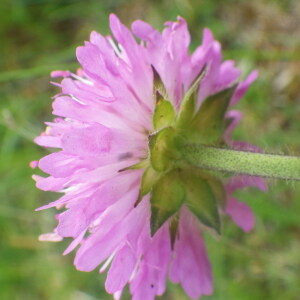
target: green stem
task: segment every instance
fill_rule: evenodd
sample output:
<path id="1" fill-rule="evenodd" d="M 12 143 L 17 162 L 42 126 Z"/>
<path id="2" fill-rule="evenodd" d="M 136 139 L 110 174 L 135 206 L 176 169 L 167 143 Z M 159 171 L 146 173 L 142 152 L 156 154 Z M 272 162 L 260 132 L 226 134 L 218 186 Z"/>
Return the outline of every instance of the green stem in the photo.
<path id="1" fill-rule="evenodd" d="M 252 152 L 240 151 L 228 149 L 211 147 L 198 144 L 189 144 L 184 146 L 183 152 L 184 154 L 184 159 L 189 163 L 204 169 L 210 169 L 249 175 L 284 179 L 295 180 L 300 180 L 300 157 L 279 155 L 267 154 Z"/>

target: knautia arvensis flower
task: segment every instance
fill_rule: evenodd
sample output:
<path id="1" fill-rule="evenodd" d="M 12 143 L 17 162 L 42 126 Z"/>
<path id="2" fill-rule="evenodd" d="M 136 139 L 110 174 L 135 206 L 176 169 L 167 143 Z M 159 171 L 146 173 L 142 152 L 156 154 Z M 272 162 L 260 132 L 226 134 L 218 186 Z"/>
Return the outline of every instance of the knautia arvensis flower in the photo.
<path id="1" fill-rule="evenodd" d="M 242 97 L 257 76 L 257 71 L 251 72 L 244 81 L 238 81 L 241 73 L 232 60 L 222 61 L 221 47 L 208 29 L 204 30 L 202 43 L 190 56 L 189 51 L 190 37 L 185 20 L 180 18 L 175 22 L 167 22 L 162 34 L 146 23 L 136 20 L 132 25 L 132 34 L 115 15 L 110 15 L 110 25 L 113 37 L 103 36 L 96 32 L 91 32 L 90 41 L 77 49 L 77 58 L 82 67 L 76 74 L 66 71 L 54 71 L 52 77 L 64 77 L 60 84 L 56 84 L 62 89 L 53 102 L 53 114 L 58 116 L 35 141 L 41 146 L 60 149 L 41 159 L 38 163 L 39 168 L 50 176 L 46 177 L 33 176 L 39 189 L 63 193 L 59 199 L 38 209 L 54 207 L 62 211 L 57 216 L 58 224 L 53 233 L 40 236 L 42 240 L 60 240 L 66 237 L 74 238 L 64 255 L 78 247 L 74 264 L 79 271 L 90 271 L 100 266 L 101 273 L 108 268 L 105 289 L 119 299 L 126 284 L 130 283 L 130 291 L 134 300 L 151 300 L 165 292 L 167 278 L 176 283 L 180 283 L 189 297 L 195 299 L 203 295 L 209 295 L 213 292 L 211 268 L 201 233 L 209 228 L 220 234 L 220 216 L 226 214 L 245 231 L 250 231 L 254 224 L 254 218 L 248 206 L 234 198 L 233 191 L 250 185 L 266 191 L 264 179 L 244 175 L 221 178 L 217 170 L 192 166 L 187 147 L 196 143 L 209 146 L 258 151 L 255 147 L 245 143 L 231 140 L 231 133 L 242 117 L 240 112 L 232 108 Z"/>

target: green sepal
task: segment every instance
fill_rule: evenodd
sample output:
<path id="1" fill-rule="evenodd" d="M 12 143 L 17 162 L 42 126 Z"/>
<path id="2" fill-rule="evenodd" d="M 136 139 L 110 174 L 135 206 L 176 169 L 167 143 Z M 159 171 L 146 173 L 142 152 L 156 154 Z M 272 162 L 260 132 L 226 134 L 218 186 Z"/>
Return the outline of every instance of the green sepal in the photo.
<path id="1" fill-rule="evenodd" d="M 173 215 L 179 210 L 183 203 L 185 198 L 185 190 L 181 180 L 179 176 L 179 170 L 175 169 L 167 173 L 156 182 L 153 187 L 151 193 L 150 201 L 151 205 L 151 219 L 150 223 L 151 229 L 151 236 L 153 236 L 160 227 Z"/>
<path id="2" fill-rule="evenodd" d="M 139 195 L 137 200 L 134 206 L 136 207 L 140 202 L 142 200 L 143 196 L 147 195 L 151 190 L 153 186 L 159 179 L 161 175 L 162 174 L 157 172 L 150 166 L 148 166 L 144 172 L 142 176 L 142 178 L 140 186 Z"/>
<path id="3" fill-rule="evenodd" d="M 177 120 L 176 125 L 177 128 L 183 128 L 188 124 L 189 124 L 195 112 L 197 97 L 200 84 L 204 77 L 206 73 L 206 64 L 201 70 L 199 74 L 191 85 L 190 87 L 184 96 L 181 104 L 180 109 Z"/>
<path id="4" fill-rule="evenodd" d="M 200 143 L 213 145 L 221 143 L 225 127 L 224 117 L 233 93 L 236 87 L 236 84 L 235 86 L 210 96 L 203 102 L 199 110 L 191 121 L 190 125 L 186 128 L 187 132 L 187 137 L 189 141 Z"/>
<path id="5" fill-rule="evenodd" d="M 175 161 L 181 157 L 182 153 L 178 150 L 179 148 L 178 144 L 180 140 L 176 133 L 174 128 L 170 127 L 166 127 L 160 131 L 155 135 L 149 138 L 150 160 L 152 166 L 156 171 L 161 172 L 165 171 L 169 169 L 173 166 Z"/>
<path id="6" fill-rule="evenodd" d="M 226 193 L 223 182 L 218 177 L 222 178 L 223 177 L 219 174 L 210 170 L 205 170 L 205 171 L 199 168 L 191 168 L 191 172 L 195 173 L 202 178 L 208 183 L 210 187 L 213 192 L 217 202 L 217 205 L 224 210 L 226 206 Z"/>
<path id="7" fill-rule="evenodd" d="M 148 167 L 150 162 L 149 161 L 148 159 L 145 159 L 135 164 L 125 168 L 119 170 L 118 172 L 121 172 L 129 170 L 133 170 L 142 169 Z"/>
<path id="8" fill-rule="evenodd" d="M 166 89 L 164 85 L 160 76 L 157 71 L 152 64 L 151 66 L 153 73 L 153 95 L 155 100 L 155 104 L 159 99 L 158 100 L 158 96 L 163 98 L 164 99 L 168 99 L 168 97 Z"/>
<path id="9" fill-rule="evenodd" d="M 178 231 L 179 219 L 179 215 L 177 212 L 171 219 L 169 223 L 169 230 L 171 246 L 171 249 L 174 250 L 174 246 L 175 244 L 176 238 L 179 234 Z"/>
<path id="10" fill-rule="evenodd" d="M 215 178 L 211 178 L 207 180 L 207 182 L 209 185 L 214 194 L 217 204 L 222 210 L 225 210 L 226 206 L 226 192 L 224 186 L 224 184 L 219 180 Z"/>
<path id="11" fill-rule="evenodd" d="M 188 168 L 190 169 L 182 170 L 181 177 L 184 183 L 186 193 L 185 204 L 190 211 L 197 217 L 200 222 L 209 227 L 213 229 L 219 234 L 221 233 L 220 217 L 218 210 L 217 200 L 213 190 L 208 182 L 203 177 L 198 174 L 197 169 L 195 172 L 192 168 Z"/>
<path id="12" fill-rule="evenodd" d="M 157 101 L 153 117 L 153 125 L 155 130 L 159 130 L 165 127 L 172 126 L 175 120 L 175 112 L 173 106 L 170 101 L 161 98 Z M 158 99 L 159 95 L 157 95 Z"/>

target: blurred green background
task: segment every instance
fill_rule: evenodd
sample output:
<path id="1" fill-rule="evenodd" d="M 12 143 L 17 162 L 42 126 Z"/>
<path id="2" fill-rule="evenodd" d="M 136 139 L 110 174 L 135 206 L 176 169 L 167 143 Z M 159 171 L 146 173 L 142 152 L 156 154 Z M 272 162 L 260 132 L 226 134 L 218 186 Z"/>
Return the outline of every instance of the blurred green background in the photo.
<path id="1" fill-rule="evenodd" d="M 39 234 L 51 231 L 55 224 L 53 211 L 34 212 L 35 208 L 55 199 L 55 195 L 36 190 L 28 163 L 45 155 L 46 151 L 33 144 L 32 139 L 44 129 L 43 122 L 51 120 L 51 98 L 58 90 L 49 84 L 49 71 L 57 69 L 76 69 L 75 48 L 89 38 L 90 31 L 94 29 L 102 33 L 108 34 L 108 16 L 110 12 L 116 12 L 126 25 L 139 18 L 149 22 L 161 30 L 166 20 L 175 20 L 179 14 L 188 20 L 192 37 L 192 50 L 201 42 L 203 26 L 211 28 L 216 38 L 222 42 L 225 58 L 235 59 L 246 75 L 253 68 L 259 69 L 261 75 L 238 107 L 244 114 L 244 118 L 234 137 L 257 145 L 269 152 L 300 154 L 300 0 L 254 0 L 250 1 L 224 0 L 139 0 L 0 0 L 0 196 L 0 300 L 34 300 L 38 299 L 73 300 L 113 299 L 103 291 L 104 274 L 77 272 L 72 264 L 73 253 L 66 257 L 60 255 L 70 241 L 58 243 L 42 243 L 37 240 Z M 271 299 L 300 300 L 300 183 L 295 183 L 269 180 L 271 190 L 265 194 L 252 189 L 238 192 L 237 196 L 251 205 L 256 214 L 256 228 L 249 234 L 245 234 L 226 219 L 222 239 L 218 241 L 206 234 L 208 252 L 214 269 L 215 292 L 213 296 L 202 298 L 209 300 L 234 300 Z M 187 299 L 180 287 L 169 284 L 168 292 L 160 299 Z M 127 291 L 123 299 L 129 299 Z"/>

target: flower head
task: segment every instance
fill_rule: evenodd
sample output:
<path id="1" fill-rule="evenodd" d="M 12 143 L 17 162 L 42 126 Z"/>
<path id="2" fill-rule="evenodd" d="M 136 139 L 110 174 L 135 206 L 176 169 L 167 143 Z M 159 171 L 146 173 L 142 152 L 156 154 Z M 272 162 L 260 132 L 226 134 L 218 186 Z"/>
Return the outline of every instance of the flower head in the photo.
<path id="1" fill-rule="evenodd" d="M 39 168 L 50 175 L 45 178 L 34 175 L 39 189 L 63 193 L 59 199 L 39 209 L 44 209 L 52 207 L 62 210 L 57 216 L 58 224 L 53 233 L 41 236 L 42 240 L 60 240 L 68 236 L 74 239 L 64 253 L 69 253 L 78 246 L 74 264 L 79 271 L 90 271 L 101 265 L 100 272 L 109 267 L 105 284 L 106 290 L 118 299 L 125 285 L 129 282 L 133 300 L 152 299 L 164 293 L 167 276 L 173 283 L 180 283 L 191 298 L 212 294 L 212 277 L 210 264 L 201 233 L 208 227 L 220 232 L 220 214 L 228 214 L 237 225 L 247 232 L 254 226 L 254 220 L 250 207 L 231 196 L 235 190 L 247 186 L 254 186 L 265 191 L 266 185 L 259 177 L 235 176 L 222 181 L 214 174 L 183 163 L 181 145 L 187 141 L 213 145 L 226 145 L 238 149 L 250 148 L 249 144 L 231 141 L 231 133 L 241 118 L 241 112 L 229 109 L 239 101 L 257 76 L 257 71 L 252 72 L 244 81 L 236 84 L 241 72 L 232 61 L 222 61 L 221 47 L 208 29 L 204 30 L 202 43 L 191 56 L 189 50 L 190 37 L 185 20 L 180 18 L 175 22 L 167 22 L 162 34 L 146 23 L 136 20 L 132 25 L 132 33 L 112 14 L 109 22 L 114 37 L 105 37 L 96 32 L 91 32 L 90 41 L 77 49 L 77 58 L 82 67 L 76 74 L 66 71 L 52 72 L 52 77 L 63 77 L 60 94 L 56 95 L 53 104 L 53 114 L 58 116 L 35 141 L 41 146 L 60 149 L 41 159 L 38 164 Z M 133 34 L 141 41 L 136 41 Z"/>

